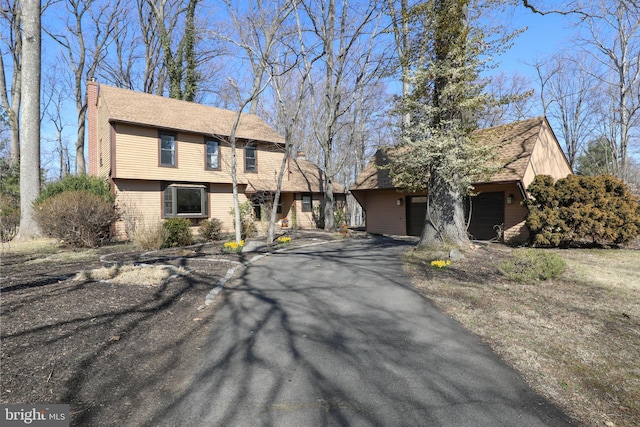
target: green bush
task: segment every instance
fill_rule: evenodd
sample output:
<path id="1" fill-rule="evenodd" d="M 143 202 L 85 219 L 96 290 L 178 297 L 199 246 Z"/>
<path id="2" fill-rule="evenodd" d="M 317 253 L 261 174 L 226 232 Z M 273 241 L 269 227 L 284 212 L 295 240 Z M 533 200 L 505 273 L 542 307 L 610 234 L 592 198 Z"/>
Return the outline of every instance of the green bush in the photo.
<path id="1" fill-rule="evenodd" d="M 111 225 L 119 219 L 112 203 L 97 195 L 84 191 L 67 191 L 48 198 L 34 207 L 34 215 L 40 227 L 48 236 L 56 238 L 73 247 L 95 247 L 110 236 Z"/>
<path id="2" fill-rule="evenodd" d="M 498 267 L 499 270 L 507 279 L 523 283 L 529 283 L 541 280 L 545 280 L 556 277 L 562 274 L 566 268 L 566 264 L 562 258 L 556 254 L 538 249 L 525 249 L 515 251 L 509 259 L 501 263 Z"/>
<path id="3" fill-rule="evenodd" d="M 627 243 L 640 235 L 640 204 L 623 182 L 609 175 L 594 176 L 569 176 L 554 183 L 550 176 L 538 176 L 527 189 L 533 198 L 525 203 L 529 209 L 526 223 L 531 232 L 532 244 L 542 246 L 567 246 L 588 243 L 603 245 L 619 245 Z"/>
<path id="4" fill-rule="evenodd" d="M 63 179 L 49 184 L 43 189 L 38 197 L 34 202 L 34 205 L 37 205 L 52 197 L 64 192 L 71 192 L 84 191 L 98 196 L 102 198 L 106 201 L 112 204 L 115 202 L 115 198 L 110 189 L 109 183 L 104 179 L 92 176 L 84 175 L 66 175 Z"/>
<path id="5" fill-rule="evenodd" d="M 207 241 L 216 241 L 220 240 L 221 236 L 222 224 L 220 220 L 216 218 L 211 218 L 201 222 L 199 228 L 199 233 L 201 237 Z"/>
<path id="6" fill-rule="evenodd" d="M 163 223 L 163 227 L 166 231 L 167 234 L 163 244 L 163 247 L 187 246 L 193 243 L 193 236 L 190 227 L 191 224 L 189 220 L 185 218 L 168 218 Z"/>

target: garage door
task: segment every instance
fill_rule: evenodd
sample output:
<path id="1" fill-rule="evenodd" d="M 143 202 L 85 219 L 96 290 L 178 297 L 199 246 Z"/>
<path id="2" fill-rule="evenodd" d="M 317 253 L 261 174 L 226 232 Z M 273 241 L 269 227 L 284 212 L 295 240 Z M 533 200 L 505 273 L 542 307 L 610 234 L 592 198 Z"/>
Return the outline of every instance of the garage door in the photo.
<path id="1" fill-rule="evenodd" d="M 426 214 L 427 198 L 426 196 L 409 196 L 406 203 L 407 209 L 407 234 L 413 236 L 420 236 L 424 226 L 424 222 Z"/>
<path id="2" fill-rule="evenodd" d="M 471 203 L 471 218 L 468 231 L 472 238 L 476 240 L 489 240 L 497 237 L 496 226 L 502 226 L 504 223 L 504 192 L 488 192 L 486 193 L 481 193 L 476 196 L 470 197 Z M 466 211 L 469 212 L 468 208 Z"/>

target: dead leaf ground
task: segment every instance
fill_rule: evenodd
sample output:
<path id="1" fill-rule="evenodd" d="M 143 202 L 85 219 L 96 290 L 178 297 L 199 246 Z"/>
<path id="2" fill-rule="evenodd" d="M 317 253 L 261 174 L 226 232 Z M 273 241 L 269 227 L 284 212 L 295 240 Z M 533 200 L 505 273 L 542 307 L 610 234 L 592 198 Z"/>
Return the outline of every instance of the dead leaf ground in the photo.
<path id="1" fill-rule="evenodd" d="M 441 271 L 432 269 L 417 251 L 407 255 L 408 267 L 417 286 L 425 296 L 435 301 L 442 309 L 484 340 L 509 363 L 514 366 L 535 389 L 551 399 L 586 426 L 640 426 L 640 277 L 637 270 L 640 265 L 640 250 L 556 250 L 568 264 L 568 270 L 560 278 L 529 285 L 516 284 L 505 280 L 496 269 L 499 262 L 509 256 L 511 249 L 500 245 L 487 245 L 465 253 L 466 258 Z"/>

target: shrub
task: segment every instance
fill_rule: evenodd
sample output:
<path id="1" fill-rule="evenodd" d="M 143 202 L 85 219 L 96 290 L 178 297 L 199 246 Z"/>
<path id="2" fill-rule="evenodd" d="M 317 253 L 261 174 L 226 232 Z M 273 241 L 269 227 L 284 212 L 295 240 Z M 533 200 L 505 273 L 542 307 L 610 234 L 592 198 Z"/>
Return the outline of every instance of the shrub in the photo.
<path id="1" fill-rule="evenodd" d="M 18 163 L 12 164 L 6 159 L 2 158 L 0 161 L 0 242 L 5 242 L 10 240 L 16 235 L 20 220 L 20 208 L 19 167 Z"/>
<path id="2" fill-rule="evenodd" d="M 527 217 L 526 223 L 530 230 L 533 244 L 543 246 L 568 246 L 587 242 L 603 245 L 620 245 L 635 239 L 640 233 L 640 205 L 623 182 L 609 175 L 594 176 L 569 176 L 554 183 L 550 176 L 538 176 L 527 189 L 533 198 L 526 202 L 530 212 Z"/>
<path id="3" fill-rule="evenodd" d="M 34 211 L 35 217 L 41 229 L 48 235 L 62 240 L 67 244 L 74 247 L 93 247 L 97 246 L 110 235 L 110 227 L 119 218 L 112 203 L 97 195 L 84 191 L 67 191 L 48 198 L 41 203 L 36 205 Z"/>
<path id="4" fill-rule="evenodd" d="M 556 254 L 537 249 L 516 250 L 511 257 L 499 265 L 498 269 L 507 279 L 523 283 L 529 283 L 541 280 L 545 280 L 556 277 L 562 274 L 566 268 L 566 264 L 562 258 Z"/>
<path id="5" fill-rule="evenodd" d="M 242 239 L 255 236 L 257 233 L 257 228 L 255 224 L 253 213 L 253 206 L 250 200 L 240 204 L 239 203 L 239 208 L 241 224 L 241 235 Z M 230 213 L 233 219 L 234 227 L 235 230 L 235 211 L 232 207 Z"/>
<path id="6" fill-rule="evenodd" d="M 38 205 L 50 198 L 64 192 L 71 192 L 84 191 L 98 196 L 102 198 L 106 201 L 112 204 L 115 202 L 115 198 L 110 189 L 109 183 L 104 179 L 92 176 L 84 175 L 67 175 L 58 181 L 49 184 L 43 189 L 38 197 L 34 202 L 34 205 Z"/>
<path id="7" fill-rule="evenodd" d="M 164 227 L 162 222 L 159 221 L 152 224 L 138 224 L 133 233 L 133 241 L 135 246 L 145 250 L 156 250 L 161 248 L 167 238 L 168 234 L 167 230 Z"/>
<path id="8" fill-rule="evenodd" d="M 170 218 L 164 221 L 163 226 L 167 234 L 164 242 L 163 247 L 167 247 L 186 246 L 192 244 L 193 238 L 190 226 L 191 224 L 189 220 L 185 218 Z"/>
<path id="9" fill-rule="evenodd" d="M 211 218 L 201 222 L 199 228 L 199 235 L 207 241 L 216 241 L 220 240 L 222 227 L 222 224 L 220 220 L 216 218 Z"/>

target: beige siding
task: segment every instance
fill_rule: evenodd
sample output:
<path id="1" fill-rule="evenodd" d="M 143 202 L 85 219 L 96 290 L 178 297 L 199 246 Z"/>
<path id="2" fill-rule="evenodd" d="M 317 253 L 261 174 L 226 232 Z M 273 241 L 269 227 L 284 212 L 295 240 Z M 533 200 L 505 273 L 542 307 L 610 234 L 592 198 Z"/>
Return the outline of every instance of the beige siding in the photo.
<path id="1" fill-rule="evenodd" d="M 211 184 L 209 187 L 209 218 L 216 218 L 222 222 L 222 232 L 234 232 L 234 219 L 231 213 L 233 206 L 233 199 L 232 184 Z M 247 201 L 246 195 L 239 191 L 239 204 L 243 203 Z"/>
<path id="2" fill-rule="evenodd" d="M 404 195 L 394 190 L 376 190 L 378 191 L 364 192 L 363 196 L 366 207 L 366 230 L 371 233 L 393 235 L 406 235 L 406 208 L 404 202 L 399 206 L 396 201 L 400 198 L 404 200 Z"/>
<path id="3" fill-rule="evenodd" d="M 573 173 L 560 147 L 549 128 L 544 126 L 534 147 L 531 156 L 530 162 L 524 174 L 523 181 L 525 188 L 530 184 L 537 175 L 550 175 L 556 180 L 567 176 Z"/>
<path id="4" fill-rule="evenodd" d="M 315 209 L 316 213 L 319 206 L 321 209 L 321 201 L 323 196 L 317 193 L 312 195 L 312 212 L 302 212 L 302 194 L 296 194 L 296 199 L 291 209 L 295 209 L 296 215 L 296 222 L 295 226 L 299 229 L 312 229 L 317 228 L 313 215 Z M 291 216 L 289 218 L 292 222 Z"/>
<path id="5" fill-rule="evenodd" d="M 162 220 L 161 216 L 162 208 L 162 203 L 160 183 L 152 181 L 142 181 L 114 180 L 114 185 L 116 197 L 116 203 L 122 215 L 122 219 L 116 224 L 116 235 L 121 238 L 126 238 L 131 231 L 132 225 L 138 227 L 151 226 Z"/>
<path id="6" fill-rule="evenodd" d="M 176 150 L 176 157 L 177 167 L 159 167 L 159 156 L 158 133 L 157 129 L 118 123 L 114 125 L 116 130 L 116 144 L 115 157 L 117 178 L 201 182 L 231 183 L 231 150 L 229 146 L 221 144 L 220 149 L 221 171 L 211 171 L 205 169 L 205 151 L 204 136 L 196 134 L 182 133 L 177 133 Z M 283 153 L 269 144 L 258 144 L 257 157 L 258 173 L 244 173 L 244 151 L 240 141 L 236 150 L 238 181 L 244 183 L 253 177 L 263 179 L 273 177 L 274 171 L 278 171 Z"/>

